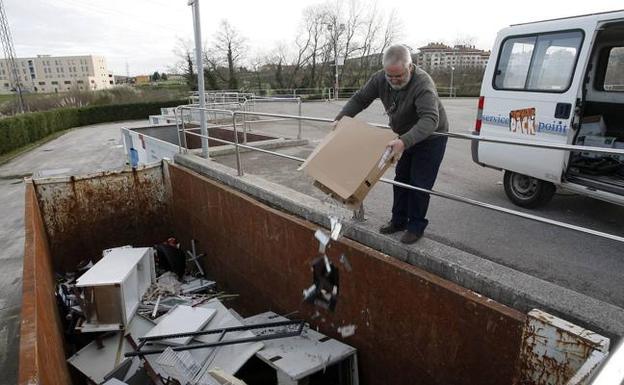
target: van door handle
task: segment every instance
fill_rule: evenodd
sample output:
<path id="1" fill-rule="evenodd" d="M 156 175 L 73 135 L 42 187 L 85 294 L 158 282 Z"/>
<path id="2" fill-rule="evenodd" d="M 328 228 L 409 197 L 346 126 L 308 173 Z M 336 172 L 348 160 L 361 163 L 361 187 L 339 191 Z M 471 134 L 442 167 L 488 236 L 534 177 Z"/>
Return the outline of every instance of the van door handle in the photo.
<path id="1" fill-rule="evenodd" d="M 571 103 L 557 103 L 556 105 L 554 118 L 559 119 L 567 119 L 570 117 L 571 109 L 572 106 Z"/>

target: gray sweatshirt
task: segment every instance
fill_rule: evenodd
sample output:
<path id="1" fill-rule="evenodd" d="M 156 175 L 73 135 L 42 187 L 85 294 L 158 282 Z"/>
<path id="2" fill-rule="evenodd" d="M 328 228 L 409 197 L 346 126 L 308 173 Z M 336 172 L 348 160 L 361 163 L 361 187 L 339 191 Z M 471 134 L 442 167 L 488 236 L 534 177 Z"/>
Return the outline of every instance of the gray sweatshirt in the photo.
<path id="1" fill-rule="evenodd" d="M 380 98 L 389 118 L 389 125 L 404 143 L 406 149 L 430 137 L 432 132 L 448 132 L 448 122 L 444 108 L 439 98 L 433 81 L 427 73 L 418 68 L 414 68 L 411 78 L 408 84 L 400 90 L 394 90 L 387 81 L 383 70 L 378 71 L 370 79 L 347 103 L 336 117 L 336 121 L 345 116 L 353 117 L 370 105 L 376 98 Z"/>

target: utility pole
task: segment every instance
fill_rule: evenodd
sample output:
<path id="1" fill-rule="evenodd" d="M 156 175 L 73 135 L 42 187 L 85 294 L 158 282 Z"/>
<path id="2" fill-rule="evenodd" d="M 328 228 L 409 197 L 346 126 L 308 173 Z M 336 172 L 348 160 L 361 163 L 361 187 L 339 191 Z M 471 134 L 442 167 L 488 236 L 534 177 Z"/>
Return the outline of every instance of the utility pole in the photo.
<path id="1" fill-rule="evenodd" d="M 3 0 L 0 0 L 0 38 L 7 65 L 9 78 L 10 79 L 9 84 L 12 84 L 15 89 L 18 100 L 18 106 L 21 113 L 25 111 L 24 103 L 20 81 L 15 60 L 15 51 L 7 17 L 5 12 Z"/>
<path id="2" fill-rule="evenodd" d="M 205 96 L 204 75 L 202 57 L 202 49 L 201 34 L 200 17 L 199 0 L 189 0 L 187 4 L 192 7 L 194 31 L 195 53 L 196 64 L 198 81 L 197 82 L 198 86 L 200 125 L 202 148 L 202 157 L 207 158 L 209 157 L 208 144 L 208 133 L 205 115 Z"/>

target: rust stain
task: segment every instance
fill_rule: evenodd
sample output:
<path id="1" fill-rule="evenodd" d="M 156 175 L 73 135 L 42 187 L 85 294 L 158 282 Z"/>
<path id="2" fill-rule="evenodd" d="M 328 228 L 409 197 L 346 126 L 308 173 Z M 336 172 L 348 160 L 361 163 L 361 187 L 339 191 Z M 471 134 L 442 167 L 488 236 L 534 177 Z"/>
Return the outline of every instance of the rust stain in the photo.
<path id="1" fill-rule="evenodd" d="M 35 182 L 37 193 L 50 241 L 50 245 L 54 260 L 55 268 L 60 271 L 72 270 L 79 261 L 87 259 L 99 260 L 102 249 L 127 244 L 138 246 L 149 246 L 169 235 L 168 203 L 163 183 L 163 174 L 160 168 L 146 169 L 122 172 L 108 172 L 96 174 L 92 177 L 71 177 L 68 182 L 40 183 Z"/>

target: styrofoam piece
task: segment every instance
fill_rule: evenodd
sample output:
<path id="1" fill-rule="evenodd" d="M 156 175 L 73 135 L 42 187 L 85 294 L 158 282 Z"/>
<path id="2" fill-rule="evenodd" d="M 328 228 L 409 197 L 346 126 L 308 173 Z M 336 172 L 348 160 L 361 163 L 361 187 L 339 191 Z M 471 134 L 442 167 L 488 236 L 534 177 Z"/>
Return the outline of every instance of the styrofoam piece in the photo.
<path id="1" fill-rule="evenodd" d="M 346 338 L 354 335 L 357 327 L 356 325 L 346 325 L 337 328 L 338 333 L 344 338 Z"/>
<path id="2" fill-rule="evenodd" d="M 103 382 L 105 377 L 125 361 L 130 359 L 124 357 L 124 353 L 134 350 L 123 336 L 121 331 L 111 336 L 105 337 L 102 340 L 103 347 L 100 349 L 95 341 L 90 343 L 66 361 L 95 383 L 99 384 Z M 129 326 L 127 332 L 132 335 L 135 340 L 143 336 L 146 332 L 152 328 L 154 324 L 148 320 L 140 316 L 135 316 Z M 121 351 L 118 353 L 121 341 Z M 119 361 L 116 360 L 120 357 Z"/>
<path id="3" fill-rule="evenodd" d="M 330 237 L 336 242 L 339 238 L 341 234 L 342 228 L 342 224 L 337 217 L 331 216 L 330 217 L 330 225 L 331 233 Z"/>
<path id="4" fill-rule="evenodd" d="M 356 349 L 339 341 L 329 338 L 320 333 L 306 327 L 300 336 L 264 341 L 264 348 L 255 355 L 279 372 L 282 372 L 294 381 L 298 381 L 331 365 L 350 358 L 355 359 Z M 269 322 L 283 321 L 287 319 L 272 312 L 266 312 L 245 319 L 245 324 L 250 325 Z"/>
<path id="5" fill-rule="evenodd" d="M 199 307 L 192 307 L 183 305 L 179 305 L 170 310 L 154 328 L 147 333 L 146 337 L 150 337 L 164 335 L 180 333 L 192 332 L 201 330 L 212 318 L 216 314 L 216 310 Z M 173 338 L 157 341 L 161 344 L 172 345 L 184 345 L 189 343 L 192 337 L 182 337 L 178 338 Z"/>
<path id="6" fill-rule="evenodd" d="M 319 242 L 319 252 L 320 254 L 324 254 L 327 246 L 330 240 L 331 239 L 329 235 L 322 230 L 321 229 L 317 229 L 315 233 L 315 237 Z"/>

